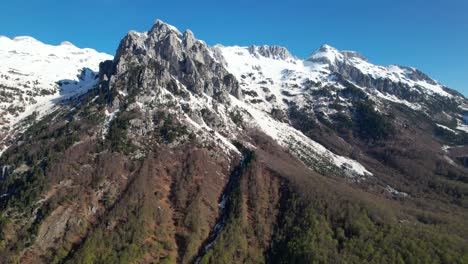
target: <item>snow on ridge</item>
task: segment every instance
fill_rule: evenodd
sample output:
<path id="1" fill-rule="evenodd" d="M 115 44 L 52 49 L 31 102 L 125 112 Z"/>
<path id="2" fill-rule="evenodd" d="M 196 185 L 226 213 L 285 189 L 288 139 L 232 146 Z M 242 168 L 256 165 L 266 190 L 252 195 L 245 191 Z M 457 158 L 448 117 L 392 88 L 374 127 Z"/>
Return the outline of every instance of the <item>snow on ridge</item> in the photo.
<path id="1" fill-rule="evenodd" d="M 457 128 L 455 129 L 468 133 L 468 123 L 465 123 L 459 120 L 458 121 Z"/>
<path id="2" fill-rule="evenodd" d="M 436 126 L 443 129 L 451 132 L 455 134 L 457 134 L 459 133 L 454 130 L 446 126 L 439 124 L 436 123 Z"/>
<path id="3" fill-rule="evenodd" d="M 393 82 L 405 84 L 412 89 L 421 89 L 429 95 L 435 94 L 446 97 L 454 97 L 445 91 L 442 85 L 435 81 L 420 76 L 416 68 L 393 65 L 385 66 L 374 65 L 356 51 L 340 51 L 328 45 L 324 45 L 313 53 L 305 60 L 294 57 L 287 60 L 276 60 L 267 57 L 250 54 L 249 47 L 216 45 L 212 48 L 219 51 L 223 58 L 218 61 L 224 61 L 226 69 L 237 77 L 243 89 L 253 91 L 259 95 L 260 100 L 265 101 L 264 99 L 274 95 L 279 108 L 285 107 L 282 103 L 283 99 L 290 99 L 284 97 L 283 93 L 300 94 L 304 92 L 299 89 L 295 91 L 290 87 L 301 87 L 306 80 L 321 84 L 320 87 L 324 87 L 328 84 L 337 87 L 341 86 L 332 78 L 338 63 L 345 63 L 354 67 L 364 74 L 376 79 L 388 79 Z M 410 102 L 387 93 L 381 92 L 376 89 L 368 89 L 372 94 L 380 100 L 385 100 L 403 104 L 417 110 L 422 110 L 421 105 Z M 259 79 L 274 81 L 266 86 L 271 90 L 271 94 L 266 94 L 262 91 L 265 85 L 261 84 Z M 260 102 L 264 110 L 271 110 L 272 104 Z"/>
<path id="4" fill-rule="evenodd" d="M 0 101 L 0 117 L 3 121 L 3 125 L 0 125 L 0 130 L 14 130 L 16 124 L 35 112 L 40 116 L 52 110 L 56 104 L 62 100 L 85 92 L 97 83 L 97 74 L 100 62 L 113 59 L 111 55 L 101 53 L 89 48 L 81 49 L 68 42 L 63 42 L 57 46 L 43 43 L 31 37 L 23 36 L 11 39 L 7 37 L 0 37 L 0 89 L 9 95 Z M 17 111 L 12 113 L 6 110 L 10 107 L 18 107 Z"/>
<path id="5" fill-rule="evenodd" d="M 326 148 L 322 145 L 306 136 L 301 132 L 295 129 L 288 124 L 277 121 L 264 112 L 253 107 L 239 100 L 233 96 L 231 96 L 231 101 L 234 105 L 246 110 L 246 111 L 252 115 L 254 123 L 259 129 L 272 138 L 281 145 L 290 149 L 300 157 L 304 154 L 308 156 L 311 155 L 315 155 L 314 159 L 325 161 L 325 163 L 329 163 L 344 171 L 347 176 L 351 179 L 358 181 L 362 179 L 374 175 L 363 166 L 363 165 L 356 161 L 346 157 L 337 155 Z M 310 148 L 308 149 L 314 153 L 305 153 L 304 148 Z M 292 145 L 290 144 L 296 144 L 297 148 Z"/>
<path id="6" fill-rule="evenodd" d="M 309 61 L 317 61 L 322 60 L 324 59 L 333 64 L 337 61 L 345 59 L 342 53 L 335 48 L 329 45 L 325 44 L 324 44 L 317 50 L 312 53 L 306 60 Z"/>
<path id="7" fill-rule="evenodd" d="M 433 80 L 434 84 L 424 80 L 413 80 L 407 76 L 414 74 L 418 69 L 411 67 L 393 65 L 385 66 L 376 65 L 369 62 L 357 52 L 353 51 L 340 51 L 335 48 L 328 45 L 324 45 L 312 53 L 306 60 L 315 64 L 321 64 L 335 66 L 337 62 L 350 64 L 360 70 L 364 74 L 368 75 L 376 79 L 382 78 L 385 79 L 389 79 L 394 82 L 399 82 L 404 83 L 412 87 L 421 87 L 426 89 L 429 93 L 433 93 L 447 97 L 452 97 L 452 95 L 446 92 L 441 84 Z"/>
<path id="8" fill-rule="evenodd" d="M 2 62 L 0 66 L 0 73 L 4 75 L 16 75 L 12 69 L 18 69 L 22 73 L 20 78 L 11 77 L 7 79 L 5 78 L 0 78 L 0 84 L 14 87 L 27 81 L 34 82 L 36 87 L 45 88 L 56 88 L 56 81 L 65 80 L 73 80 L 78 81 L 78 72 L 84 68 L 88 68 L 96 72 L 99 70 L 99 63 L 113 58 L 110 54 L 100 53 L 90 48 L 81 49 L 68 42 L 65 42 L 58 46 L 48 45 L 29 37 L 20 37 L 22 41 L 15 41 L 18 37 L 12 40 L 7 38 L 0 39 L 0 58 Z"/>

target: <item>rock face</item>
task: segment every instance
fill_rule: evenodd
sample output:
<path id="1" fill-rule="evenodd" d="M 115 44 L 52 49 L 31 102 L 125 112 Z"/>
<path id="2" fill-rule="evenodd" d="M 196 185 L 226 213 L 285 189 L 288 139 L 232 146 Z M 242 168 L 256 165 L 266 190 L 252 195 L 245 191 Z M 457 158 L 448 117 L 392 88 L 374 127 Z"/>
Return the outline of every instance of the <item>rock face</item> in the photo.
<path id="1" fill-rule="evenodd" d="M 56 110 L 23 127 L 0 158 L 0 260 L 6 263 L 279 263 L 392 263 L 409 262 L 461 263 L 468 257 L 466 221 L 468 214 L 464 192 L 468 187 L 466 162 L 468 139 L 468 103 L 465 97 L 448 89 L 417 70 L 409 67 L 373 65 L 360 54 L 324 45 L 305 60 L 292 56 L 285 48 L 276 46 L 208 47 L 188 30 L 184 33 L 158 19 L 148 32 L 140 33 L 132 31 L 121 41 L 114 59 L 100 62 L 98 74 L 85 69 L 76 77 L 81 80 L 94 79 L 87 92 L 54 106 Z"/>
<path id="2" fill-rule="evenodd" d="M 227 72 L 221 64 L 217 62 L 205 43 L 196 39 L 191 31 L 180 32 L 175 28 L 159 20 L 158 19 L 150 31 L 143 33 L 131 32 L 123 39 L 118 48 L 114 61 L 116 70 L 115 74 L 119 76 L 130 73 L 134 70 L 140 70 L 136 89 L 156 90 L 160 87 L 174 86 L 175 81 L 185 86 L 189 91 L 199 95 L 204 94 L 215 97 L 220 103 L 229 103 L 229 93 L 240 99 L 241 95 L 239 86 L 233 75 Z M 112 82 L 110 89 L 113 89 Z"/>
<path id="3" fill-rule="evenodd" d="M 392 65 L 387 67 L 379 66 L 371 64 L 366 58 L 357 52 L 349 51 L 340 51 L 328 45 L 324 45 L 310 55 L 306 61 L 314 64 L 322 65 L 333 74 L 338 74 L 362 88 L 370 88 L 406 101 L 413 102 L 420 102 L 430 97 L 434 96 L 451 97 L 452 92 L 423 73 L 416 69 L 409 67 Z"/>
<path id="4" fill-rule="evenodd" d="M 263 45 L 265 46 L 251 46 L 249 47 L 249 51 L 252 55 L 257 56 L 262 56 L 268 58 L 279 60 L 287 60 L 291 58 L 292 58 L 292 56 L 286 48 L 278 46 L 269 46 Z"/>

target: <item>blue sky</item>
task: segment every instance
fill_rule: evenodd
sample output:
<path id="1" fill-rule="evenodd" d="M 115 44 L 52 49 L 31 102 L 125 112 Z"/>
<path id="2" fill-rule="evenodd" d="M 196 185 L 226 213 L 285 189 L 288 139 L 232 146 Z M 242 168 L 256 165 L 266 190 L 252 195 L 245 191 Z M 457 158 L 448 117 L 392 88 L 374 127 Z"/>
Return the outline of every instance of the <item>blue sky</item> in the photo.
<path id="1" fill-rule="evenodd" d="M 355 50 L 367 57 L 371 62 L 384 65 L 397 64 L 417 67 L 439 81 L 468 95 L 468 0 L 392 0 L 344 0 L 318 1 L 306 0 L 262 1 L 258 0 L 214 1 L 97 0 L 40 0 L 16 0 L 0 2 L 0 35 L 11 37 L 22 35 L 32 36 L 44 42 L 54 44 L 67 40 L 80 47 L 90 47 L 113 54 L 121 38 L 130 30 L 147 31 L 151 26 L 155 19 L 159 18 L 183 30 L 189 28 L 195 33 L 196 37 L 205 40 L 208 44 L 239 45 L 262 44 L 286 46 L 297 57 L 306 57 L 322 44 L 327 43 L 339 49 Z"/>

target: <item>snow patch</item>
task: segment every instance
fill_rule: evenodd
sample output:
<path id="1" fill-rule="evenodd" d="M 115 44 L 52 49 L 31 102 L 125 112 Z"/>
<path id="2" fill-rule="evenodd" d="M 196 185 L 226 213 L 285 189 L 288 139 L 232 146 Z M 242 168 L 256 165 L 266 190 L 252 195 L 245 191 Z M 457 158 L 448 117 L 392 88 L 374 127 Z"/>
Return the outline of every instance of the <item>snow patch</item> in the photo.
<path id="1" fill-rule="evenodd" d="M 401 192 L 395 189 L 389 185 L 387 185 L 385 189 L 391 194 L 395 196 L 405 197 L 410 196 L 407 193 L 403 192 Z"/>
<path id="2" fill-rule="evenodd" d="M 94 86 L 97 82 L 97 73 L 101 61 L 113 59 L 112 56 L 89 49 L 81 49 L 68 42 L 64 42 L 58 46 L 47 45 L 31 37 L 17 37 L 13 39 L 2 37 L 0 42 L 0 89 L 14 94 L 0 103 L 0 116 L 3 116 L 3 125 L 0 125 L 0 129 L 15 130 L 14 126 L 35 112 L 38 118 L 50 112 L 60 102 L 83 93 Z M 18 107 L 17 111 L 12 114 L 7 111 L 8 107 Z"/>
<path id="3" fill-rule="evenodd" d="M 458 132 L 446 126 L 439 124 L 436 123 L 436 126 L 440 128 L 444 129 L 451 132 L 455 134 L 458 134 Z"/>
<path id="4" fill-rule="evenodd" d="M 272 118 L 266 113 L 251 106 L 243 102 L 232 96 L 230 97 L 233 104 L 244 109 L 252 115 L 254 123 L 261 130 L 275 140 L 281 145 L 289 148 L 293 147 L 292 151 L 303 151 L 303 146 L 306 146 L 314 152 L 316 158 L 325 160 L 337 167 L 345 171 L 347 176 L 356 180 L 374 175 L 367 170 L 364 166 L 356 161 L 349 158 L 337 155 L 330 151 L 320 144 L 307 137 L 301 132 L 295 129 L 289 125 L 278 121 Z M 297 148 L 296 148 L 290 144 L 296 144 Z"/>
<path id="5" fill-rule="evenodd" d="M 112 112 L 108 112 L 107 108 L 105 111 L 105 117 L 106 115 L 104 122 L 102 126 L 102 130 L 101 132 L 102 138 L 104 141 L 106 137 L 110 128 L 110 125 L 111 123 L 115 118 L 120 109 L 117 109 Z"/>

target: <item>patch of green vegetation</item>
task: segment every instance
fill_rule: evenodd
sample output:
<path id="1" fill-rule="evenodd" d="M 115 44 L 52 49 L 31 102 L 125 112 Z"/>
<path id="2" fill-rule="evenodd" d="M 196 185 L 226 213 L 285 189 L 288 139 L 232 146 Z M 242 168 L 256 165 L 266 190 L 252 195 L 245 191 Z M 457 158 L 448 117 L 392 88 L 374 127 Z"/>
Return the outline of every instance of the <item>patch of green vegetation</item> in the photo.
<path id="1" fill-rule="evenodd" d="M 407 106 L 403 104 L 391 102 L 389 102 L 390 105 L 392 109 L 396 112 L 398 112 L 407 119 L 410 124 L 418 126 L 421 124 L 426 123 L 430 123 L 431 121 L 429 117 L 424 113 L 420 111 L 416 111 Z"/>
<path id="2" fill-rule="evenodd" d="M 297 106 L 293 105 L 289 108 L 289 117 L 292 122 L 293 126 L 301 131 L 307 135 L 308 134 L 318 127 L 318 125 L 315 119 L 310 116 L 312 115 L 305 113 L 307 112 L 303 110 L 305 109 L 299 109 Z"/>
<path id="3" fill-rule="evenodd" d="M 155 122 L 160 124 L 156 130 L 156 138 L 160 139 L 161 142 L 166 143 L 171 143 L 184 136 L 189 136 L 189 132 L 187 127 L 179 122 L 178 122 L 177 118 L 171 115 L 164 112 L 159 112 Z"/>
<path id="4" fill-rule="evenodd" d="M 131 144 L 128 140 L 127 137 L 128 122 L 129 120 L 119 114 L 115 119 L 110 122 L 107 138 L 113 150 L 121 152 L 126 153 L 130 150 Z"/>
<path id="5" fill-rule="evenodd" d="M 316 112 L 316 116 L 318 121 L 319 121 L 329 129 L 334 129 L 334 125 L 332 123 L 327 117 L 325 113 L 321 112 Z"/>
<path id="6" fill-rule="evenodd" d="M 343 134 L 347 133 L 352 130 L 353 126 L 353 120 L 343 113 L 339 112 L 335 113 L 336 114 L 331 115 L 331 120 L 333 120 L 333 126 L 336 131 L 341 134 Z"/>
<path id="7" fill-rule="evenodd" d="M 155 259 L 156 263 L 174 263 L 170 253 L 174 251 L 171 235 L 172 229 L 167 225 L 170 217 L 165 210 L 161 210 L 156 207 L 152 201 L 148 200 L 141 203 L 135 203 L 128 200 L 124 202 L 116 205 L 99 225 L 92 229 L 82 243 L 69 253 L 68 256 L 60 263 L 100 263 L 104 264 L 109 263 L 137 263 L 148 253 Z M 153 219 L 157 219 L 158 226 L 155 227 L 149 224 Z M 166 214 L 161 218 L 159 214 Z M 166 220 L 160 222 L 162 218 Z"/>
<path id="8" fill-rule="evenodd" d="M 455 234 L 446 234 L 432 224 L 402 222 L 395 224 L 389 224 L 378 220 L 374 214 L 361 204 L 348 201 L 313 201 L 305 203 L 294 195 L 290 195 L 284 202 L 283 206 L 285 210 L 280 220 L 280 224 L 271 244 L 271 248 L 267 256 L 269 263 L 448 263 L 468 263 L 467 242 Z"/>
<path id="9" fill-rule="evenodd" d="M 0 214 L 14 221 L 13 225 L 17 228 L 13 243 L 6 245 L 0 249 L 0 258 L 9 259 L 15 255 L 33 242 L 42 223 L 57 206 L 56 201 L 52 203 L 38 203 L 40 195 L 47 191 L 51 180 L 48 174 L 51 168 L 73 144 L 80 140 L 80 136 L 97 122 L 85 117 L 92 115 L 91 110 L 86 114 L 82 113 L 83 106 L 71 111 L 64 111 L 66 107 L 58 110 L 33 123 L 19 138 L 20 144 L 13 146 L 3 154 L 0 160 L 0 165 L 8 165 L 16 170 L 0 182 L 0 193 L 5 194 L 0 199 Z M 3 234 L 8 224 L 4 221 L 0 226 L 0 245 L 4 241 Z M 73 118 L 78 114 L 81 118 Z"/>
<path id="10" fill-rule="evenodd" d="M 355 123 L 355 133 L 361 138 L 365 140 L 380 140 L 388 138 L 394 134 L 394 129 L 389 121 L 375 110 L 373 104 L 368 100 L 364 101 L 360 101 L 355 103 L 355 107 L 353 119 Z"/>
<path id="11" fill-rule="evenodd" d="M 233 179 L 230 192 L 226 201 L 225 216 L 226 221 L 224 224 L 224 228 L 214 242 L 213 246 L 202 258 L 200 263 L 205 264 L 218 264 L 241 263 L 265 263 L 263 252 L 250 245 L 250 241 L 256 237 L 256 233 L 254 229 L 249 223 L 246 218 L 244 206 L 244 200 L 241 188 L 240 181 L 243 176 L 245 171 L 249 169 L 250 163 L 256 159 L 255 152 L 246 148 L 239 143 L 234 143 L 239 150 L 244 154 L 244 160 L 240 167 L 235 170 L 232 175 Z"/>
<path id="12" fill-rule="evenodd" d="M 363 90 L 349 83 L 346 83 L 347 87 L 346 88 L 339 91 L 339 95 L 346 98 L 350 98 L 353 100 L 359 101 L 363 100 L 367 100 L 367 96 L 365 92 L 361 91 Z"/>
<path id="13" fill-rule="evenodd" d="M 180 136 L 188 134 L 187 127 L 176 122 L 171 118 L 166 118 L 162 126 L 159 130 L 159 134 L 160 136 L 165 142 L 170 143 L 174 142 Z"/>
<path id="14" fill-rule="evenodd" d="M 468 145 L 468 133 L 467 133 L 463 131 L 457 131 L 457 133 L 438 126 L 434 124 L 433 132 L 436 137 L 441 140 L 445 143 L 451 145 Z"/>

